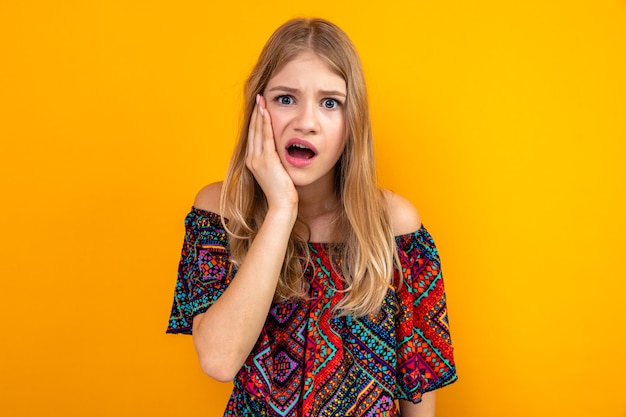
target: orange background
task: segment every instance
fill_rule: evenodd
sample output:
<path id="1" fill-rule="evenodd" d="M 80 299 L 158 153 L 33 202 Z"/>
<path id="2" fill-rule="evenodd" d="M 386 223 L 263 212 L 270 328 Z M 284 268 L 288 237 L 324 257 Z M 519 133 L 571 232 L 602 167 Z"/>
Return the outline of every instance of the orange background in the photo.
<path id="1" fill-rule="evenodd" d="M 318 15 L 334 21 L 346 30 L 361 53 L 369 84 L 381 182 L 412 200 L 438 242 L 444 265 L 460 381 L 439 392 L 439 415 L 475 417 L 528 416 L 626 416 L 625 246 L 626 226 L 626 3 L 615 0 L 534 0 L 513 3 L 493 0 L 377 2 L 322 0 L 300 6 L 291 1 L 200 2 L 142 1 L 22 1 L 4 1 L 0 7 L 0 79 L 1 277 L 0 414 L 10 416 L 221 416 L 230 387 L 202 375 L 189 337 L 164 335 L 172 298 L 185 216 L 199 187 L 223 177 L 239 122 L 243 81 L 270 33 L 288 17 Z"/>

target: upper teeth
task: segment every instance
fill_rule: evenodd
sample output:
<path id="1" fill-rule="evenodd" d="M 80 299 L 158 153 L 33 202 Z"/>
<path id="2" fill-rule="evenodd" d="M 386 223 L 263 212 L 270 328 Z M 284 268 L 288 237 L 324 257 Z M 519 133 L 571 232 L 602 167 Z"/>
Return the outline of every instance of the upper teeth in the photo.
<path id="1" fill-rule="evenodd" d="M 303 149 L 308 149 L 307 147 L 301 144 L 297 143 L 293 144 L 292 146 Z"/>

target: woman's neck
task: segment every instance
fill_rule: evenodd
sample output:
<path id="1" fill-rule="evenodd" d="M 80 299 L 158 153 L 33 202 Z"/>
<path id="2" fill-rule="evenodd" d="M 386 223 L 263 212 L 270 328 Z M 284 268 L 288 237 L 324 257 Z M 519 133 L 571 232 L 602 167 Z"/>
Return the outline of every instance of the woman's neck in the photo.
<path id="1" fill-rule="evenodd" d="M 299 189 L 299 198 L 298 217 L 308 228 L 310 233 L 309 237 L 309 241 L 316 242 L 335 242 L 340 240 L 337 229 L 339 223 L 336 221 L 341 218 L 341 213 L 342 207 L 340 199 L 332 186 L 323 188 L 319 187 L 314 187 L 303 189 Z"/>

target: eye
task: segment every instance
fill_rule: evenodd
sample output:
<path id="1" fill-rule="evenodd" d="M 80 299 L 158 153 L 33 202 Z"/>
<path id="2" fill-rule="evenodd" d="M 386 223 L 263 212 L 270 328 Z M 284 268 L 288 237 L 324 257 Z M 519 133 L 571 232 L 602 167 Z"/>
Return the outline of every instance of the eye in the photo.
<path id="1" fill-rule="evenodd" d="M 281 95 L 275 98 L 278 103 L 284 105 L 288 105 L 293 104 L 294 100 L 293 97 L 292 97 L 288 95 Z"/>
<path id="2" fill-rule="evenodd" d="M 330 98 L 329 98 L 322 100 L 322 106 L 327 109 L 334 109 L 340 106 L 341 104 L 338 100 Z"/>

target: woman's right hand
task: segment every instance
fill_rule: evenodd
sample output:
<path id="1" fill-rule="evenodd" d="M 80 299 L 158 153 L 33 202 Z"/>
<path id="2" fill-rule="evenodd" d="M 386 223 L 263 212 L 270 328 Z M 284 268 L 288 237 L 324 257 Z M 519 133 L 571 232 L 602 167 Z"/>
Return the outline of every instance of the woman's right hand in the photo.
<path id="1" fill-rule="evenodd" d="M 268 202 L 268 211 L 253 240 L 233 280 L 215 303 L 204 313 L 198 314 L 193 321 L 194 342 L 202 368 L 207 374 L 221 381 L 232 380 L 249 356 L 262 331 L 277 287 L 290 237 L 298 212 L 298 195 L 293 182 L 284 167 L 276 150 L 270 116 L 265 107 L 263 98 L 259 96 L 249 124 L 246 164 L 263 190 Z"/>
<path id="2" fill-rule="evenodd" d="M 295 186 L 284 167 L 281 161 L 276 149 L 270 115 L 265 106 L 265 100 L 261 95 L 257 95 L 256 102 L 251 118 L 248 131 L 248 144 L 246 160 L 246 165 L 253 174 L 263 191 L 268 201 L 268 209 L 280 209 L 297 210 L 298 196 Z"/>

